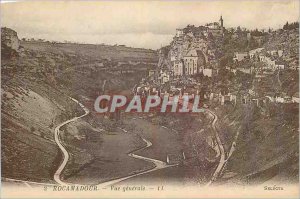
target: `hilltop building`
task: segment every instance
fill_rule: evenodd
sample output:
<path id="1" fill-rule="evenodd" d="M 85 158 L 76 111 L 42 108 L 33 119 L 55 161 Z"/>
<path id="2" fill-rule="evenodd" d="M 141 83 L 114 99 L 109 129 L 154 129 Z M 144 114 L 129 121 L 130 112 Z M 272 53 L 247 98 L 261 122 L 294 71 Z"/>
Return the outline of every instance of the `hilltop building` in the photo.
<path id="1" fill-rule="evenodd" d="M 170 45 L 165 47 L 160 50 L 160 57 L 158 65 L 162 70 L 164 64 L 168 66 L 164 68 L 167 68 L 170 72 L 170 77 L 175 76 L 176 77 L 186 75 L 193 75 L 202 73 L 203 75 L 211 77 L 214 73 L 215 68 L 218 62 L 217 60 L 221 55 L 218 44 L 213 41 L 221 39 L 224 35 L 225 30 L 224 25 L 224 21 L 221 15 L 218 22 L 209 23 L 204 26 L 200 26 L 196 27 L 193 25 L 188 25 L 184 28 L 180 29 L 176 29 L 176 32 Z M 211 66 L 208 69 L 207 66 Z"/>
<path id="2" fill-rule="evenodd" d="M 222 15 L 219 20 L 219 23 L 217 22 L 210 23 L 206 24 L 207 29 L 207 33 L 210 34 L 215 37 L 219 37 L 223 36 L 224 32 L 224 28 L 223 25 L 224 19 L 223 21 Z"/>
<path id="3" fill-rule="evenodd" d="M 176 29 L 176 37 L 180 37 L 184 34 L 183 29 Z"/>

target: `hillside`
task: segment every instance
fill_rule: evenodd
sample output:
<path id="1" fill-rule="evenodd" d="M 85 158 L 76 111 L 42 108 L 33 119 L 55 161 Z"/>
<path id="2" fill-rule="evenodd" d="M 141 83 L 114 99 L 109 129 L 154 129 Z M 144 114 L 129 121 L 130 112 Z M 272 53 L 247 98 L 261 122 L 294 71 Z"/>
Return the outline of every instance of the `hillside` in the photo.
<path id="1" fill-rule="evenodd" d="M 210 109 L 218 115 L 217 129 L 220 134 L 220 138 L 224 146 L 225 156 L 228 158 L 216 184 L 254 185 L 266 183 L 296 183 L 298 178 L 299 152 L 299 102 L 292 101 L 292 96 L 298 96 L 299 84 L 299 28 L 295 22 L 292 27 L 275 30 L 264 31 L 240 29 L 240 27 L 225 30 L 223 35 L 211 35 L 210 28 L 202 26 L 197 27 L 190 25 L 183 29 L 177 29 L 176 34 L 170 44 L 160 49 L 159 60 L 160 66 L 170 73 L 170 81 L 163 82 L 163 87 L 168 94 L 174 94 L 172 87 L 179 89 L 185 89 L 186 93 L 193 94 L 197 92 L 188 91 L 189 83 L 184 84 L 185 78 L 191 78 L 192 86 L 200 91 L 204 90 L 206 97 L 203 99 Z M 274 63 L 284 63 L 284 68 L 261 69 L 270 65 L 260 59 L 264 56 L 268 56 Z M 188 62 L 196 57 L 201 60 L 203 56 L 195 55 L 191 56 L 189 52 L 194 50 L 202 51 L 205 57 L 205 62 Z M 270 96 L 283 96 L 291 101 L 280 102 L 268 100 Z M 202 68 L 212 68 L 217 72 L 213 75 L 205 76 Z M 195 63 L 201 69 L 198 73 L 190 74 L 188 69 L 191 65 L 195 67 Z M 263 49 L 262 53 L 257 57 L 249 55 L 252 49 Z M 235 60 L 237 54 L 246 54 L 245 58 Z M 169 126 L 176 129 L 177 123 L 169 122 Z M 253 72 L 248 72 L 243 68 L 254 68 Z M 179 85 L 178 81 L 182 82 L 184 86 Z M 283 55 L 276 54 L 280 50 Z M 226 103 L 224 97 L 228 97 Z M 188 132 L 186 127 L 184 134 Z M 223 96 L 225 101 L 220 100 Z M 180 123 L 180 127 L 185 126 Z"/>
<path id="2" fill-rule="evenodd" d="M 41 52 L 45 52 L 52 53 L 54 52 L 58 54 L 67 54 L 71 56 L 79 55 L 80 56 L 84 56 L 91 59 L 105 59 L 119 61 L 127 61 L 144 62 L 142 61 L 151 62 L 157 62 L 157 58 L 156 51 L 138 48 L 133 48 L 120 45 L 118 46 L 101 45 L 93 44 L 85 44 L 65 43 L 61 43 L 34 41 L 21 41 L 21 45 L 25 48 L 29 50 L 35 50 Z"/>
<path id="3" fill-rule="evenodd" d="M 224 107 L 220 107 L 216 108 L 217 112 L 222 118 L 219 123 L 219 127 L 225 147 L 228 152 L 229 160 L 227 166 L 224 171 L 219 183 L 248 184 L 252 185 L 256 184 L 271 183 L 295 183 L 299 177 L 298 172 L 298 167 L 299 147 L 298 143 L 299 137 L 298 131 L 299 127 L 298 125 L 299 117 L 298 112 L 299 106 L 296 104 L 290 104 L 259 106 L 243 104 L 235 107 L 228 105 Z M 231 143 L 235 140 L 235 144 Z"/>
<path id="4" fill-rule="evenodd" d="M 97 183 L 142 171 L 154 167 L 151 163 L 129 157 L 128 153 L 144 146 L 143 135 L 153 143 L 153 148 L 138 153 L 164 161 L 168 155 L 177 157 L 184 167 L 171 169 L 171 173 L 182 172 L 176 177 L 180 182 L 207 183 L 218 163 L 220 152 L 214 136 L 218 132 L 227 161 L 216 183 L 256 184 L 274 180 L 294 182 L 298 174 L 299 104 L 294 102 L 278 103 L 268 99 L 286 93 L 289 97 L 294 96 L 299 88 L 298 79 L 298 71 L 290 69 L 298 63 L 297 49 L 299 37 L 295 30 L 279 30 L 266 33 L 236 29 L 232 31 L 218 28 L 189 26 L 177 32 L 171 44 L 160 49 L 157 56 L 156 51 L 118 46 L 48 42 L 42 41 L 19 41 L 15 31 L 7 30 L 2 48 L 2 117 L 2 137 L 3 177 L 44 182 L 51 182 L 55 171 L 62 159 L 62 155 L 54 140 L 54 128 L 60 123 L 83 113 L 79 106 L 68 97 L 74 97 L 92 111 L 89 115 L 65 126 L 61 130 L 61 138 L 71 157 L 61 176 L 67 182 Z M 172 94 L 175 87 L 190 94 L 200 93 L 206 106 L 219 118 L 216 124 L 216 131 L 212 127 L 212 116 L 204 114 L 196 115 L 172 115 L 154 114 L 124 117 L 119 121 L 117 114 L 98 115 L 93 111 L 95 98 L 101 94 L 109 94 L 132 93 L 132 87 L 150 88 Z M 284 49 L 283 58 L 288 64 L 287 70 L 277 70 L 270 74 L 260 77 L 254 74 L 230 70 L 237 67 L 265 66 L 258 60 L 245 59 L 239 62 L 233 62 L 234 52 L 247 51 L 261 46 L 267 50 Z M 165 82 L 157 77 L 147 78 L 149 70 L 155 71 L 155 76 L 160 76 L 158 69 L 170 70 L 177 61 L 191 61 L 194 56 L 185 56 L 189 51 L 196 52 L 201 67 L 217 71 L 209 76 L 194 73 L 182 75 L 181 79 L 170 75 Z M 152 133 L 160 134 L 160 139 L 153 139 Z M 122 128 L 129 129 L 132 133 L 124 134 Z M 187 159 L 180 160 L 184 153 Z M 141 116 L 146 121 L 139 121 Z M 234 103 L 230 98 L 236 98 Z M 34 168 L 40 172 L 35 173 Z M 224 101 L 220 103 L 223 96 Z"/>
<path id="5" fill-rule="evenodd" d="M 73 97 L 79 100 L 92 109 L 93 100 L 101 92 L 110 92 L 131 89 L 135 83 L 147 74 L 149 69 L 154 68 L 157 61 L 156 52 L 150 50 L 130 48 L 122 46 L 113 46 L 78 44 L 65 44 L 31 41 L 19 41 L 16 32 L 10 29 L 1 29 L 6 42 L 2 42 L 1 51 L 1 80 L 2 108 L 1 119 L 2 137 L 1 141 L 2 147 L 1 153 L 2 159 L 2 177 L 41 182 L 53 182 L 53 175 L 61 161 L 62 155 L 54 140 L 54 129 L 57 125 L 66 120 L 82 114 L 83 110 L 68 97 Z M 83 128 L 89 131 L 106 128 L 100 125 L 101 118 L 96 124 L 93 119 L 82 121 L 80 126 L 71 128 Z M 103 135 L 97 136 L 102 143 L 111 146 L 111 135 L 105 131 Z M 133 136 L 128 138 L 134 144 L 124 146 L 127 150 L 132 150 L 139 146 L 140 140 Z M 91 161 L 94 156 L 88 152 L 84 155 L 88 158 L 82 162 Z M 142 161 L 138 165 L 134 160 L 130 163 L 142 168 L 147 165 Z M 81 154 L 73 147 L 74 157 Z M 127 157 L 126 153 L 119 153 L 120 157 Z M 129 166 L 129 173 L 134 168 Z"/>

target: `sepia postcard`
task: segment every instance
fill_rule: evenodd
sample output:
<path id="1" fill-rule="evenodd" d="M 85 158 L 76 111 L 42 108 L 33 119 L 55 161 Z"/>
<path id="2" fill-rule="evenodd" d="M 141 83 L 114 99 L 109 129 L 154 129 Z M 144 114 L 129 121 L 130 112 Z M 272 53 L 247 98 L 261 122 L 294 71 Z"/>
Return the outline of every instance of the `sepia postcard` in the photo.
<path id="1" fill-rule="evenodd" d="M 73 0 L 59 1 L 18 1 L 6 0 L 1 3 L 1 198 L 175 198 L 299 198 L 299 0 L 217 0 L 119 1 L 115 0 L 77 1 Z"/>

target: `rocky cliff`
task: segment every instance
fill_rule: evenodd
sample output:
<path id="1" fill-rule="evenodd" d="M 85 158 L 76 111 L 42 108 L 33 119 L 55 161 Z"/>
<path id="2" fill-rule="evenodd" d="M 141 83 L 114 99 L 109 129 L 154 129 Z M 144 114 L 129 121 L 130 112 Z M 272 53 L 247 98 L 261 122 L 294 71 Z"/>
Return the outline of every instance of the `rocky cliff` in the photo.
<path id="1" fill-rule="evenodd" d="M 20 47 L 20 42 L 18 37 L 17 32 L 9 28 L 4 27 L 2 28 L 1 29 L 1 40 L 2 46 L 5 46 L 10 48 L 16 51 L 18 51 Z"/>

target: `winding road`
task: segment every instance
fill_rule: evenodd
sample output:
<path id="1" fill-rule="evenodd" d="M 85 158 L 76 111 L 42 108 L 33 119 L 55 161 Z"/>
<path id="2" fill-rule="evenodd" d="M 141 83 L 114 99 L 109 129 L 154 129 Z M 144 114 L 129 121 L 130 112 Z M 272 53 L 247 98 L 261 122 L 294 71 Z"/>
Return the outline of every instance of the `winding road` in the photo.
<path id="1" fill-rule="evenodd" d="M 212 127 L 214 131 L 215 135 L 214 135 L 216 139 L 218 147 L 218 149 L 220 154 L 220 158 L 219 163 L 217 167 L 210 180 L 206 185 L 206 186 L 210 186 L 220 175 L 222 171 L 227 160 L 226 161 L 226 156 L 224 148 L 222 143 L 215 125 L 217 121 L 218 118 L 216 114 L 210 110 L 208 109 L 206 109 L 207 112 L 213 116 L 213 120 L 211 124 Z"/>
<path id="2" fill-rule="evenodd" d="M 80 106 L 85 112 L 84 114 L 78 117 L 75 117 L 60 124 L 55 128 L 55 141 L 57 145 L 58 145 L 64 156 L 63 161 L 57 170 L 54 175 L 54 179 L 57 183 L 62 185 L 66 185 L 66 183 L 62 182 L 60 178 L 60 176 L 67 163 L 69 159 L 69 154 L 66 149 L 63 145 L 60 140 L 60 128 L 65 125 L 69 123 L 77 120 L 89 114 L 89 110 L 86 108 L 79 102 L 76 99 L 72 98 L 70 99 L 73 100 L 73 101 L 80 105 Z"/>
<path id="3" fill-rule="evenodd" d="M 89 110 L 83 105 L 75 99 L 71 98 L 72 100 L 78 104 L 84 109 L 85 113 L 82 115 L 78 117 L 73 118 L 62 123 L 58 125 L 55 129 L 55 141 L 58 146 L 63 153 L 64 159 L 63 157 L 63 161 L 57 170 L 54 175 L 54 180 L 59 184 L 63 185 L 67 185 L 70 183 L 66 183 L 62 181 L 60 177 L 62 172 L 64 169 L 69 159 L 69 154 L 66 149 L 63 145 L 60 139 L 60 128 L 65 125 L 71 122 L 73 122 L 89 114 Z M 135 174 L 120 178 L 112 180 L 102 183 L 98 184 L 97 186 L 103 187 L 111 185 L 137 176 L 152 172 L 158 170 L 174 166 L 177 166 L 177 164 L 168 165 L 168 164 L 162 161 L 142 156 L 134 154 L 135 153 L 130 153 L 127 155 L 133 158 L 140 159 L 141 159 L 145 161 L 150 162 L 154 164 L 154 168 L 144 171 Z M 147 148 L 152 146 L 151 142 L 143 138 L 142 139 L 146 144 L 146 146 L 141 148 L 137 150 L 135 150 L 135 152 L 140 151 Z M 120 129 L 123 130 L 126 134 L 128 131 L 124 129 Z"/>
<path id="4" fill-rule="evenodd" d="M 63 185 L 74 185 L 74 184 L 63 182 L 61 179 L 61 174 L 63 171 L 70 157 L 68 152 L 62 143 L 60 136 L 60 128 L 67 124 L 75 121 L 83 117 L 84 117 L 90 113 L 88 109 L 76 99 L 70 97 L 70 99 L 78 104 L 85 112 L 82 116 L 75 117 L 64 122 L 55 127 L 54 135 L 56 144 L 58 145 L 63 154 L 63 160 L 59 167 L 56 171 L 54 175 L 54 179 L 58 184 Z M 154 168 L 124 177 L 118 178 L 119 179 L 110 180 L 106 182 L 98 184 L 97 186 L 102 187 L 104 187 L 109 186 L 134 177 L 148 173 L 158 170 L 170 167 L 176 166 L 179 164 L 173 164 L 171 165 L 159 160 L 154 159 L 138 155 L 132 152 L 127 155 L 133 158 L 140 159 L 154 164 Z M 44 183 L 37 183 L 39 182 L 21 180 L 8 178 L 1 178 L 4 180 L 8 182 L 18 183 L 22 183 L 26 185 L 26 186 L 30 188 L 33 187 L 30 185 L 39 186 L 53 186 L 56 184 Z M 141 139 L 147 144 L 143 147 L 134 151 L 135 152 L 140 151 L 147 148 L 152 146 L 152 143 L 144 138 Z M 127 133 L 128 131 L 124 129 L 120 129 L 124 132 Z M 75 185 L 79 185 L 81 184 L 77 184 Z"/>
<path id="5" fill-rule="evenodd" d="M 166 163 L 162 161 L 150 158 L 145 157 L 143 156 L 137 155 L 133 153 L 129 153 L 128 156 L 138 159 L 141 159 L 152 163 L 156 166 L 153 168 L 148 170 L 135 174 L 113 180 L 108 181 L 100 184 L 98 184 L 98 186 L 103 187 L 109 186 L 120 182 L 137 176 L 152 172 L 157 170 L 164 169 L 170 167 L 176 166 L 179 164 L 175 164 L 169 165 Z M 142 138 L 143 140 L 146 144 L 146 146 L 139 149 L 134 152 L 140 151 L 147 148 L 152 146 L 152 143 L 149 141 L 143 138 Z"/>
<path id="6" fill-rule="evenodd" d="M 74 184 L 63 182 L 61 179 L 61 174 L 66 166 L 70 156 L 68 152 L 62 143 L 60 136 L 60 128 L 67 124 L 75 121 L 83 117 L 84 117 L 90 113 L 88 109 L 82 104 L 77 100 L 73 98 L 69 98 L 78 104 L 85 112 L 83 115 L 73 118 L 62 123 L 55 127 L 55 142 L 59 147 L 63 154 L 63 160 L 59 167 L 56 171 L 54 175 L 54 179 L 58 184 L 63 185 L 74 185 Z M 154 164 L 154 168 L 127 176 L 105 182 L 96 185 L 100 187 L 104 187 L 112 185 L 131 178 L 145 174 L 162 169 L 176 166 L 179 164 L 174 164 L 170 165 L 165 162 L 135 154 L 132 152 L 127 155 L 133 158 L 140 159 Z M 207 186 L 211 185 L 220 175 L 227 161 L 225 151 L 215 125 L 218 118 L 216 114 L 210 110 L 206 109 L 207 112 L 213 116 L 213 120 L 211 125 L 215 133 L 215 136 L 220 154 L 220 160 L 218 165 L 215 171 L 210 180 L 206 185 Z M 52 186 L 56 184 L 39 183 L 31 181 L 27 181 L 12 179 L 7 178 L 7 181 L 23 183 L 27 186 L 32 187 L 28 184 L 37 185 L 43 185 Z M 134 152 L 140 151 L 152 146 L 152 143 L 144 138 L 141 139 L 146 143 L 146 146 L 136 150 Z M 124 131 L 123 132 L 127 133 L 128 131 L 124 129 L 120 129 Z"/>
<path id="7" fill-rule="evenodd" d="M 60 140 L 60 128 L 65 125 L 69 123 L 77 120 L 89 114 L 89 110 L 82 104 L 77 100 L 73 98 L 69 97 L 69 98 L 80 106 L 85 112 L 84 114 L 78 117 L 75 117 L 62 123 L 55 127 L 55 132 L 54 136 L 56 144 L 58 145 L 64 156 L 63 161 L 57 170 L 54 175 L 54 180 L 59 184 L 64 185 L 68 185 L 62 181 L 61 182 L 60 176 L 67 163 L 69 159 L 69 154 L 66 149 L 63 145 Z M 52 186 L 56 184 L 44 183 L 37 183 L 39 182 L 21 180 L 8 178 L 1 178 L 9 182 L 22 183 L 24 183 L 26 186 L 31 187 L 30 184 L 35 185 L 37 185 Z"/>

